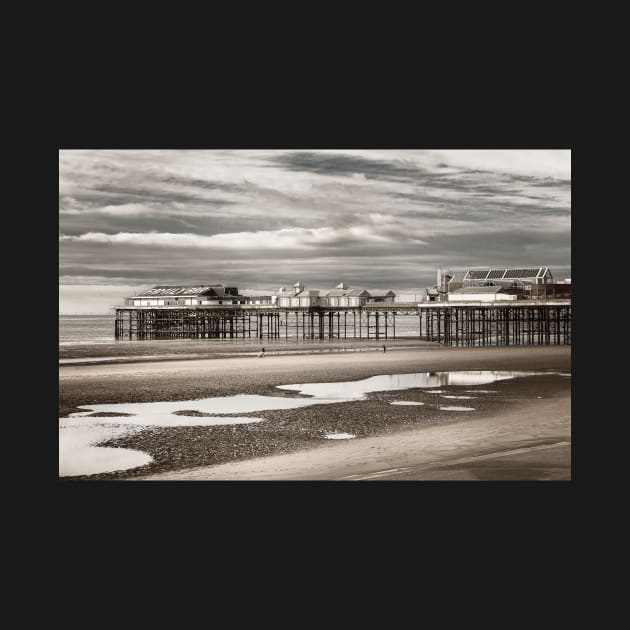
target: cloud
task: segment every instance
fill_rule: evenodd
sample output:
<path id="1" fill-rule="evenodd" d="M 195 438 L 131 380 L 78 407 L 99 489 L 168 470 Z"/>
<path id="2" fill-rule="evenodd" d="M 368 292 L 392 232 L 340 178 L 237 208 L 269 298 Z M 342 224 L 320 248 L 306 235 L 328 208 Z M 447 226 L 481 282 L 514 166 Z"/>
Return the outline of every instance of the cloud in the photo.
<path id="1" fill-rule="evenodd" d="M 82 243 L 191 248 L 202 248 L 226 250 L 259 250 L 269 249 L 278 250 L 308 248 L 354 243 L 386 243 L 391 241 L 387 236 L 373 232 L 364 226 L 354 226 L 340 229 L 330 227 L 312 228 L 289 228 L 272 231 L 245 232 L 218 234 L 207 236 L 190 233 L 162 233 L 156 232 L 107 234 L 102 232 L 90 232 L 79 235 L 60 235 L 59 240 Z"/>
<path id="2" fill-rule="evenodd" d="M 65 284 L 143 284 L 203 282 L 232 282 L 265 292 L 294 278 L 326 288 L 340 274 L 349 284 L 388 287 L 401 290 L 433 284 L 437 265 L 455 270 L 475 265 L 550 264 L 558 274 L 570 275 L 571 195 L 570 151 L 404 150 L 109 150 L 59 151 L 59 266 Z"/>
<path id="3" fill-rule="evenodd" d="M 282 154 L 274 159 L 274 163 L 293 171 L 307 171 L 323 175 L 339 175 L 351 177 L 356 181 L 376 178 L 392 181 L 408 181 L 419 175 L 420 171 L 414 164 L 402 160 L 388 161 L 322 151 L 320 152 L 294 152 Z"/>
<path id="4" fill-rule="evenodd" d="M 570 181 L 571 175 L 571 150 L 539 150 L 535 149 L 507 150 L 470 149 L 468 150 L 450 150 L 433 152 L 434 159 L 444 161 L 450 166 L 485 172 L 492 172 L 541 178 L 547 179 L 548 183 L 554 180 L 561 181 Z"/>
<path id="5" fill-rule="evenodd" d="M 286 152 L 272 159 L 275 163 L 295 171 L 308 171 L 324 175 L 336 174 L 356 177 L 375 178 L 393 181 L 408 181 L 429 174 L 437 178 L 444 178 L 461 173 L 487 174 L 492 173 L 500 175 L 534 179 L 542 177 L 549 181 L 556 180 L 570 180 L 570 150 L 463 150 L 441 151 L 365 151 L 360 154 L 355 151 L 323 151 Z"/>
<path id="6" fill-rule="evenodd" d="M 88 212 L 118 217 L 137 216 L 148 216 L 154 214 L 156 211 L 143 204 L 135 203 L 124 203 L 126 204 L 110 205 L 84 210 L 74 207 L 68 207 L 60 210 L 60 214 L 72 214 L 76 215 Z"/>

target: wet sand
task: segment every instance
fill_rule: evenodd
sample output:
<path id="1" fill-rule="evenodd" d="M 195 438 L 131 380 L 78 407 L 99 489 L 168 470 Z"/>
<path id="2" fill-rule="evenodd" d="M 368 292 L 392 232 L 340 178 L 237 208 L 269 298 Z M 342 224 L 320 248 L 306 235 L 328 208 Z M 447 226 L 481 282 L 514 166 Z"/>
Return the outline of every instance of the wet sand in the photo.
<path id="1" fill-rule="evenodd" d="M 454 479 L 570 479 L 570 400 L 567 394 L 554 399 L 532 401 L 510 410 L 473 420 L 441 426 L 424 427 L 389 435 L 352 440 L 286 455 L 273 456 L 215 466 L 143 477 L 138 479 L 167 480 L 371 480 L 384 479 L 417 480 Z M 559 457 L 550 459 L 549 455 L 554 448 L 563 448 Z M 500 458 L 503 464 L 493 470 L 489 464 Z"/>
<path id="2" fill-rule="evenodd" d="M 480 387 L 497 391 L 474 400 L 476 412 L 439 411 L 436 401 L 438 396 L 417 390 L 370 394 L 365 401 L 259 413 L 267 421 L 256 424 L 216 427 L 154 428 L 106 444 L 110 446 L 133 448 L 152 454 L 155 463 L 138 469 L 80 478 L 85 479 L 177 478 L 188 479 L 287 479 L 328 479 L 351 475 L 367 475 L 430 478 L 430 473 L 458 478 L 453 469 L 439 471 L 436 466 L 468 458 L 503 452 L 501 466 L 491 467 L 489 458 L 466 464 L 466 475 L 484 474 L 488 479 L 513 458 L 527 478 L 552 478 L 530 458 L 549 458 L 557 452 L 549 445 L 570 441 L 570 377 L 546 376 L 504 381 Z M 570 372 L 570 347 L 448 348 L 435 345 L 428 348 L 346 354 L 217 358 L 99 365 L 71 365 L 59 367 L 59 416 L 77 411 L 77 405 L 193 399 L 242 393 L 270 395 L 293 395 L 274 387 L 291 383 L 345 381 L 383 374 L 454 370 L 551 370 Z M 347 432 L 358 436 L 351 441 L 322 439 L 322 432 Z M 509 450 L 548 445 L 548 449 L 505 454 Z M 424 402 L 423 406 L 390 405 L 396 400 Z M 447 395 L 462 395 L 467 387 L 448 387 Z M 556 473 L 570 478 L 570 464 L 556 469 Z M 391 468 L 406 469 L 387 473 Z"/>
<path id="3" fill-rule="evenodd" d="M 59 347 L 59 356 L 60 362 L 78 363 L 82 361 L 94 362 L 104 358 L 108 362 L 117 360 L 122 362 L 164 359 L 173 360 L 195 358 L 224 358 L 228 356 L 255 356 L 263 345 L 269 354 L 302 353 L 369 352 L 381 350 L 384 343 L 389 349 L 415 347 L 423 348 L 439 347 L 437 343 L 421 340 L 416 337 L 398 337 L 397 339 L 379 340 L 355 339 L 351 338 L 314 340 L 304 339 L 218 339 L 204 340 L 194 339 L 172 340 L 119 341 L 112 343 L 97 344 L 83 343 L 63 345 Z"/>
<path id="4" fill-rule="evenodd" d="M 450 370 L 514 370 L 555 369 L 570 370 L 570 346 L 470 348 L 445 348 L 436 344 L 424 348 L 378 352 L 277 356 L 269 355 L 262 359 L 253 356 L 218 359 L 160 360 L 98 365 L 63 365 L 59 367 L 59 410 L 61 416 L 76 410 L 74 404 L 177 400 L 244 393 L 268 393 L 273 386 L 292 383 L 354 380 L 379 374 Z"/>

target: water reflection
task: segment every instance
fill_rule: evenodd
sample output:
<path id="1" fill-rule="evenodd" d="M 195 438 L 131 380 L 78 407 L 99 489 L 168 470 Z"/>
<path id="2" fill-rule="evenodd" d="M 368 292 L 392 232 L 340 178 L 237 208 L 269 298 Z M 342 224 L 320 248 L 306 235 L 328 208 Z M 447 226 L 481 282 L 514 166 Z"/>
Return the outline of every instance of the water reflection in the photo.
<path id="1" fill-rule="evenodd" d="M 128 428 L 98 425 L 76 426 L 69 425 L 59 430 L 59 476 L 88 475 L 129 469 L 145 465 L 153 461 L 152 457 L 146 453 L 136 450 L 121 448 L 97 447 L 93 445 L 128 433 Z"/>
<path id="2" fill-rule="evenodd" d="M 291 398 L 276 396 L 246 395 L 241 394 L 227 397 L 212 397 L 194 400 L 156 402 L 148 403 L 130 403 L 98 404 L 79 407 L 88 411 L 73 413 L 70 417 L 84 417 L 94 412 L 103 412 L 135 415 L 124 420 L 134 424 L 169 426 L 216 424 L 209 418 L 199 417 L 173 416 L 175 412 L 191 411 L 218 415 L 224 413 L 247 413 L 267 410 L 290 409 L 323 403 L 312 399 Z M 230 424 L 235 418 L 227 418 L 225 424 Z M 99 418 L 100 421 L 108 418 Z"/>
<path id="3" fill-rule="evenodd" d="M 539 374 L 542 372 L 508 371 L 453 371 L 449 372 L 426 372 L 407 374 L 379 375 L 356 381 L 343 382 L 298 384 L 279 386 L 280 389 L 291 390 L 306 395 L 334 400 L 334 399 L 353 400 L 364 398 L 367 393 L 379 391 L 390 391 L 415 388 L 437 387 L 452 385 L 481 385 L 503 380 Z M 434 390 L 428 393 L 444 393 L 440 390 Z"/>
<path id="4" fill-rule="evenodd" d="M 59 442 L 60 476 L 85 475 L 129 469 L 144 465 L 153 461 L 148 454 L 130 449 L 99 447 L 98 443 L 149 427 L 174 427 L 223 425 L 261 422 L 264 418 L 241 416 L 221 416 L 227 413 L 249 413 L 270 410 L 281 410 L 362 400 L 371 392 L 402 390 L 417 388 L 431 388 L 452 385 L 479 385 L 519 377 L 550 373 L 546 372 L 502 371 L 453 371 L 382 375 L 355 381 L 342 382 L 293 384 L 278 387 L 284 390 L 298 392 L 309 397 L 299 398 L 239 394 L 234 396 L 205 398 L 196 400 L 138 403 L 97 404 L 80 407 L 81 411 L 59 420 Z M 332 433 L 327 435 L 327 439 L 351 439 L 352 434 Z M 439 409 L 450 411 L 474 411 L 469 407 L 446 407 Z M 422 405 L 422 402 L 394 401 L 390 404 Z M 111 413 L 114 417 L 94 417 L 94 413 Z M 426 391 L 430 393 L 444 393 L 439 389 Z M 464 396 L 448 396 L 452 398 L 473 398 Z M 210 414 L 209 416 L 199 416 L 195 413 Z"/>
<path id="5" fill-rule="evenodd" d="M 481 389 L 477 389 L 475 390 L 463 390 L 467 393 L 498 393 L 498 390 L 489 390 Z"/>
<path id="6" fill-rule="evenodd" d="M 426 404 L 424 402 L 408 401 L 391 401 L 390 404 L 395 405 L 422 405 Z"/>

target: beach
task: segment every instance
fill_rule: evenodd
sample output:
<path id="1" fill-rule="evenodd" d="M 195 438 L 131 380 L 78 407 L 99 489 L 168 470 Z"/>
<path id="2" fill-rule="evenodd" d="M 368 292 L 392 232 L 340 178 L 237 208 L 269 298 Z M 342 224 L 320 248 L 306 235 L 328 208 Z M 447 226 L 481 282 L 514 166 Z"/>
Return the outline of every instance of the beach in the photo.
<path id="1" fill-rule="evenodd" d="M 142 359 L 120 352 L 122 360 L 98 362 L 98 353 L 82 351 L 95 363 L 59 365 L 59 418 L 94 404 L 184 401 L 241 394 L 296 397 L 297 393 L 276 388 L 288 384 L 356 381 L 377 375 L 427 372 L 496 370 L 537 371 L 537 375 L 501 380 L 486 386 L 448 385 L 438 394 L 426 389 L 370 392 L 361 400 L 240 414 L 264 419 L 250 424 L 208 426 L 152 427 L 104 442 L 101 446 L 135 449 L 150 454 L 153 462 L 133 469 L 63 478 L 70 479 L 241 480 L 306 479 L 570 479 L 570 429 L 571 349 L 567 346 L 456 348 L 406 340 L 390 344 L 384 354 L 381 344 L 363 345 L 363 351 L 331 346 L 270 346 L 266 357 L 258 359 L 256 346 L 247 345 L 228 356 L 150 358 L 153 352 L 143 351 Z M 450 396 L 470 398 L 474 411 L 444 410 L 444 404 Z M 353 435 L 353 439 L 323 439 L 324 434 Z"/>
<path id="2" fill-rule="evenodd" d="M 439 426 L 428 426 L 377 437 L 369 437 L 285 455 L 279 455 L 208 467 L 159 474 L 138 478 L 153 480 L 375 480 L 485 480 L 570 479 L 570 402 L 565 394 L 549 400 L 522 404 L 519 409 L 491 413 L 480 419 Z"/>

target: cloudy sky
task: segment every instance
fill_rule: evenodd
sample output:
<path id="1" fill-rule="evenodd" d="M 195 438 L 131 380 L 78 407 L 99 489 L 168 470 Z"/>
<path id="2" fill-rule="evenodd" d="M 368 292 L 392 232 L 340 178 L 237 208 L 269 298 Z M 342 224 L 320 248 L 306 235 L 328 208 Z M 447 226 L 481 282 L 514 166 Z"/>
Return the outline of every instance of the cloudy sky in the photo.
<path id="1" fill-rule="evenodd" d="M 314 288 L 331 288 L 342 281 L 354 288 L 391 289 L 412 294 L 435 284 L 436 268 L 459 270 L 481 265 L 549 265 L 556 278 L 570 277 L 571 179 L 569 150 L 61 150 L 59 156 L 59 213 L 60 313 L 106 313 L 126 296 L 157 284 L 201 284 L 221 283 L 238 286 L 243 293 L 266 292 L 300 281 Z"/>

